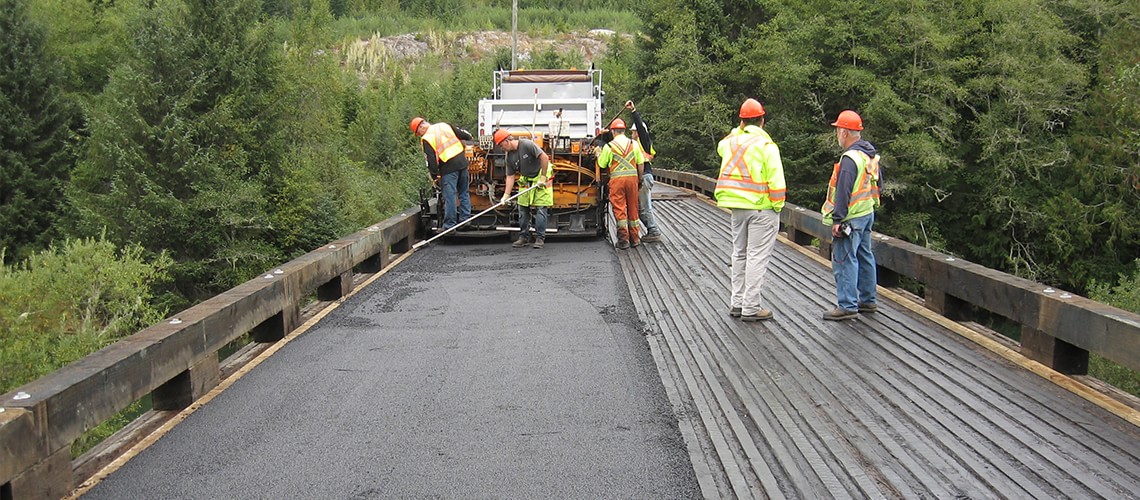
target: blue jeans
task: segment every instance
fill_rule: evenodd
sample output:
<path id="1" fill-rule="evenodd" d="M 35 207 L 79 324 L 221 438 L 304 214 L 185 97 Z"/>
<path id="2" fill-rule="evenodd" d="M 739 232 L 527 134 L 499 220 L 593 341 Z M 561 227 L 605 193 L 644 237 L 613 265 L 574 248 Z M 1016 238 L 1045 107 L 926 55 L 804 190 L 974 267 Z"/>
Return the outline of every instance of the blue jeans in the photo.
<path id="1" fill-rule="evenodd" d="M 642 176 L 642 186 L 639 192 L 639 218 L 649 233 L 658 233 L 659 231 L 653 210 L 651 200 L 651 193 L 654 182 L 654 177 L 651 173 L 647 173 Z"/>
<path id="2" fill-rule="evenodd" d="M 547 226 L 548 216 L 548 207 L 545 206 L 533 207 L 519 205 L 520 215 L 520 238 L 529 238 L 530 218 L 532 210 L 535 212 L 535 226 L 537 238 L 544 239 Z"/>
<path id="3" fill-rule="evenodd" d="M 837 304 L 839 308 L 849 311 L 856 311 L 859 304 L 877 304 L 876 288 L 877 282 L 877 274 L 875 257 L 872 251 L 871 233 L 875 214 L 870 214 L 846 221 L 853 229 L 848 237 L 834 239 L 832 245 L 832 267 L 837 289 Z"/>
<path id="4" fill-rule="evenodd" d="M 444 216 L 442 229 L 446 230 L 454 226 L 459 222 L 471 217 L 471 206 L 469 188 L 470 181 L 467 169 L 462 170 L 443 174 L 440 182 L 444 206 Z M 458 195 L 458 220 L 456 203 Z"/>

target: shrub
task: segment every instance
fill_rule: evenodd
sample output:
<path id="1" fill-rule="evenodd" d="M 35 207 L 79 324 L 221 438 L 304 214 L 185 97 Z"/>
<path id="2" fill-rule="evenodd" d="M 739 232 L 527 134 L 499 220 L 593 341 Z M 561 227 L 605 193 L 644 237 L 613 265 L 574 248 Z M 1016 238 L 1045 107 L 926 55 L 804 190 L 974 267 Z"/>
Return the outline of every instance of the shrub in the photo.
<path id="1" fill-rule="evenodd" d="M 151 304 L 151 287 L 167 279 L 166 269 L 172 263 L 164 253 L 152 262 L 144 261 L 142 248 L 134 245 L 119 249 L 103 238 L 72 240 L 33 255 L 21 263 L 0 269 L 0 392 L 5 392 L 59 368 L 161 319 L 166 313 Z"/>

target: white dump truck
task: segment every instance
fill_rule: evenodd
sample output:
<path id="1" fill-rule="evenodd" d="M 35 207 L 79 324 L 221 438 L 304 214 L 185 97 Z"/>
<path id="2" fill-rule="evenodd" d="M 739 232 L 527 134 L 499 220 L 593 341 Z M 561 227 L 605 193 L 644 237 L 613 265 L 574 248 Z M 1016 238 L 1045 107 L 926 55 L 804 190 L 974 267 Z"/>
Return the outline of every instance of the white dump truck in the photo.
<path id="1" fill-rule="evenodd" d="M 604 214 L 607 209 L 602 174 L 596 167 L 595 138 L 604 124 L 604 99 L 600 69 L 584 70 L 498 70 L 494 72 L 491 96 L 478 102 L 478 125 L 471 132 L 478 137 L 477 143 L 467 145 L 473 215 L 482 212 L 493 206 L 503 195 L 505 175 L 505 152 L 493 145 L 493 132 L 504 127 L 514 136 L 531 139 L 548 154 L 554 167 L 553 201 L 548 220 L 548 237 L 600 235 L 604 232 Z M 485 236 L 518 231 L 518 208 L 502 206 L 474 220 L 465 231 L 457 232 L 460 236 Z M 438 192 L 423 202 L 425 226 L 438 229 L 442 216 L 442 204 Z"/>

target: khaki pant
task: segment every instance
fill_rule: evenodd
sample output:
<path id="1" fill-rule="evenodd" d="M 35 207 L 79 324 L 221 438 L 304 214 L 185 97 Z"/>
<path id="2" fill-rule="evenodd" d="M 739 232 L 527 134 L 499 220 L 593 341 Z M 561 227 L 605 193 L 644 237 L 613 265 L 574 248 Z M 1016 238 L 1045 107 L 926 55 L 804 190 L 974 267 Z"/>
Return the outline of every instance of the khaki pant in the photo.
<path id="1" fill-rule="evenodd" d="M 733 208 L 731 212 L 731 231 L 733 247 L 731 258 L 731 307 L 740 307 L 743 315 L 755 315 L 761 308 L 761 292 L 771 255 L 776 242 L 779 225 L 779 214 L 771 209 L 763 211 Z"/>

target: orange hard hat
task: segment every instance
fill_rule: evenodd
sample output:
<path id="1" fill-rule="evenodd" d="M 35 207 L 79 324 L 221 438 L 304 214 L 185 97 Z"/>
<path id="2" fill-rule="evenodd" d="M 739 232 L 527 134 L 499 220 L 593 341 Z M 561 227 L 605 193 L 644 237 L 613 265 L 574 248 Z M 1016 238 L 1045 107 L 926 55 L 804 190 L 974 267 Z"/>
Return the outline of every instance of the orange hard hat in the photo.
<path id="1" fill-rule="evenodd" d="M 615 118 L 610 124 L 609 128 L 612 130 L 614 129 L 618 129 L 622 130 L 626 129 L 626 125 L 624 121 L 619 118 Z"/>
<path id="2" fill-rule="evenodd" d="M 493 137 L 494 145 L 498 146 L 501 142 L 510 137 L 510 133 L 507 129 L 501 128 L 494 131 Z"/>
<path id="3" fill-rule="evenodd" d="M 419 126 L 426 120 L 421 117 L 416 117 L 411 120 L 410 124 L 410 128 L 413 133 L 417 132 Z"/>
<path id="4" fill-rule="evenodd" d="M 754 99 L 748 98 L 741 106 L 739 114 L 739 118 L 757 118 L 765 115 L 765 111 L 762 105 Z"/>
<path id="5" fill-rule="evenodd" d="M 859 131 L 863 129 L 861 117 L 854 111 L 850 110 L 844 110 L 839 115 L 836 121 L 830 125 L 850 130 Z"/>

